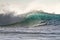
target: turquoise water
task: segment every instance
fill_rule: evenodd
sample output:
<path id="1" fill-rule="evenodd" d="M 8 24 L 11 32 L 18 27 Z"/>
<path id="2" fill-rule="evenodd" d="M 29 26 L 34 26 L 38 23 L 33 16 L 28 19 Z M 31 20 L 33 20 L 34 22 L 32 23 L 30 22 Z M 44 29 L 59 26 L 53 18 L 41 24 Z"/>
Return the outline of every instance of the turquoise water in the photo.
<path id="1" fill-rule="evenodd" d="M 0 25 L 2 26 L 6 26 L 17 25 L 24 26 L 28 26 L 41 25 L 52 25 L 50 24 L 54 25 L 52 24 L 56 25 L 55 24 L 57 25 L 60 24 L 60 14 L 55 14 L 51 13 L 53 14 L 50 13 L 37 11 L 32 11 L 34 12 L 29 12 L 23 15 L 25 15 L 25 16 L 23 20 L 23 21 L 18 22 L 5 25 Z M 58 21 L 58 24 L 57 23 Z"/>

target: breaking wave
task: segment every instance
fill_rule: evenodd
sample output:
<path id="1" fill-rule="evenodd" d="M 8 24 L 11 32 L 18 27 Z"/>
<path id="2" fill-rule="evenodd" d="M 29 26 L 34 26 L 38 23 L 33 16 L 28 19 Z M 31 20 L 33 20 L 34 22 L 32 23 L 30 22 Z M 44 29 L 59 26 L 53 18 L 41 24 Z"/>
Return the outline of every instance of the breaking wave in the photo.
<path id="1" fill-rule="evenodd" d="M 1 26 L 23 26 L 21 27 L 27 26 L 31 26 L 29 27 L 34 26 L 39 26 L 52 25 L 56 25 L 54 26 L 59 25 L 60 25 L 60 14 L 55 14 L 51 13 L 53 14 L 41 11 L 31 11 L 33 12 L 29 12 L 22 15 L 24 16 L 22 21 L 20 21 L 13 23 L 2 25 L 0 25 Z M 21 18 L 22 18 L 22 17 L 21 16 Z M 14 20 L 15 20 L 15 19 L 14 18 Z M 19 20 L 20 20 L 20 19 L 19 18 Z"/>

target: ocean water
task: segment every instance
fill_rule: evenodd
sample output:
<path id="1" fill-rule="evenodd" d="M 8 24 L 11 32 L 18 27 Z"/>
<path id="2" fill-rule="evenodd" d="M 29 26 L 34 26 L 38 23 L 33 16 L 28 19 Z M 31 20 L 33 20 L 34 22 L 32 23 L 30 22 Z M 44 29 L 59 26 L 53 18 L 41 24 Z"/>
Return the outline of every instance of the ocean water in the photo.
<path id="1" fill-rule="evenodd" d="M 56 26 L 50 25 L 51 26 L 46 25 L 48 26 L 44 26 L 32 27 L 28 28 L 20 27 L 0 27 L 0 40 L 60 40 L 60 25 Z"/>
<path id="2" fill-rule="evenodd" d="M 0 40 L 60 40 L 60 14 L 54 14 L 52 13 L 51 15 L 50 13 L 46 13 L 46 12 L 40 12 L 40 11 L 32 11 L 32 12 L 28 12 L 29 13 L 23 14 L 20 18 L 23 19 L 19 21 L 19 18 L 18 18 L 18 22 L 15 20 L 12 21 L 12 20 L 8 20 L 8 23 L 7 22 L 5 22 L 5 20 L 2 20 L 2 19 L 4 19 L 4 18 L 7 19 L 6 17 L 1 15 L 0 16 L 2 16 L 2 17 L 0 17 L 1 20 L 0 20 Z M 10 16 L 9 17 L 7 16 L 9 18 L 11 19 Z M 14 17 L 14 18 L 17 18 L 17 17 Z M 23 18 L 21 18 L 22 16 Z M 10 23 L 11 21 L 12 23 Z M 3 18 L 1 19 L 1 18 Z M 20 16 L 20 15 L 19 16 Z M 4 21 L 4 22 L 3 22 Z M 14 21 L 14 22 L 13 21 Z M 15 22 L 16 21 L 16 22 Z M 2 24 L 1 24 L 2 23 Z"/>

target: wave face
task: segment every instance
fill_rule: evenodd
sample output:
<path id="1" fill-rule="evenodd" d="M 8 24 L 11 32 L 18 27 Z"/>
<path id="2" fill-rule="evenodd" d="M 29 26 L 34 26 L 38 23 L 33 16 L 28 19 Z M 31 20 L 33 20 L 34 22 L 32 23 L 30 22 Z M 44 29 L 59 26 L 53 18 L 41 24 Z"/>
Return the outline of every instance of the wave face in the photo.
<path id="1" fill-rule="evenodd" d="M 56 14 L 52 14 L 44 12 L 36 11 L 34 12 L 27 13 L 29 14 L 27 15 L 25 20 L 21 23 L 26 24 L 27 24 L 31 26 L 32 25 L 36 25 L 34 26 L 39 25 L 41 25 L 39 26 L 44 25 L 60 25 L 60 15 Z"/>
<path id="2" fill-rule="evenodd" d="M 0 25 L 3 26 L 9 26 L 13 25 L 26 26 L 38 26 L 51 25 L 60 25 L 60 15 L 58 14 L 53 14 L 44 12 L 38 11 L 31 11 L 33 12 L 29 12 L 23 15 L 25 16 L 23 20 L 23 21 L 18 22 L 5 25 Z"/>

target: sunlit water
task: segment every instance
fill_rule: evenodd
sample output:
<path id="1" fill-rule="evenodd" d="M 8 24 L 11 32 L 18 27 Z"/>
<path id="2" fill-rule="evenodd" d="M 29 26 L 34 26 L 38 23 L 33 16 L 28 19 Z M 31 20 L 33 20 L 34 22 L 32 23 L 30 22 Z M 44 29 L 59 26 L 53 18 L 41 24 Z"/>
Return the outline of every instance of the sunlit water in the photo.
<path id="1" fill-rule="evenodd" d="M 60 40 L 60 25 L 56 26 L 51 26 L 53 25 L 47 26 L 49 25 L 45 26 L 33 27 L 27 28 L 19 27 L 15 26 L 17 27 L 0 27 L 0 40 Z"/>

